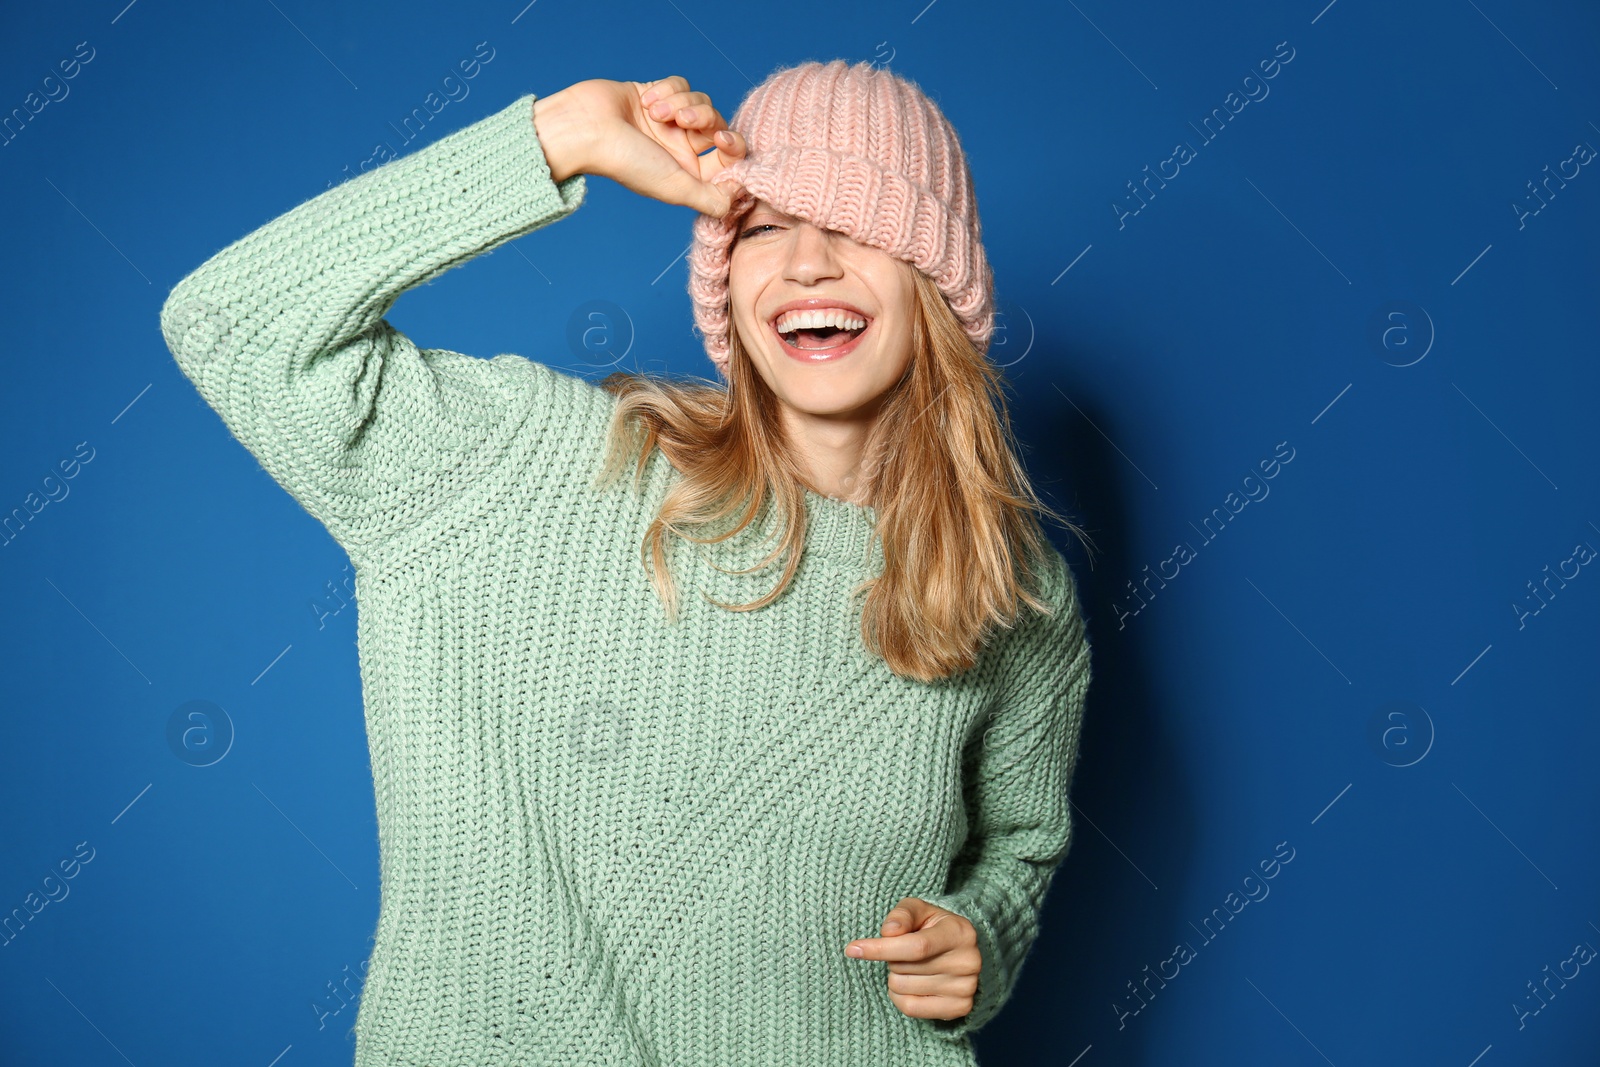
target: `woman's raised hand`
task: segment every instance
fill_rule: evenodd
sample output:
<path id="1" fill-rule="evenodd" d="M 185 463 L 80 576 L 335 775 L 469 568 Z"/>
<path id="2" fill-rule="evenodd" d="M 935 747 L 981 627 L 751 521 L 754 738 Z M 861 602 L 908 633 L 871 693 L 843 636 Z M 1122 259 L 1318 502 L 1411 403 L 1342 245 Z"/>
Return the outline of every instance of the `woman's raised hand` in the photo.
<path id="1" fill-rule="evenodd" d="M 533 121 L 553 177 L 557 182 L 577 173 L 605 176 L 645 196 L 721 217 L 731 205 L 730 194 L 709 181 L 714 175 L 747 153 L 745 138 L 730 129 L 705 93 L 690 91 L 688 81 L 680 75 L 653 82 L 628 82 L 599 79 L 584 80 L 533 102 Z"/>

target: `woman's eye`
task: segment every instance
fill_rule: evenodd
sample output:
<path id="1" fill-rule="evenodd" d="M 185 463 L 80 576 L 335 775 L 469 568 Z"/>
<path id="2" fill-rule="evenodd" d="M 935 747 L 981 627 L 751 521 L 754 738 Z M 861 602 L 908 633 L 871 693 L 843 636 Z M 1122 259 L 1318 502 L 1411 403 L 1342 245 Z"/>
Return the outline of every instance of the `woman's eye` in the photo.
<path id="1" fill-rule="evenodd" d="M 776 228 L 771 224 L 759 224 L 743 231 L 740 236 L 747 237 L 762 230 Z"/>

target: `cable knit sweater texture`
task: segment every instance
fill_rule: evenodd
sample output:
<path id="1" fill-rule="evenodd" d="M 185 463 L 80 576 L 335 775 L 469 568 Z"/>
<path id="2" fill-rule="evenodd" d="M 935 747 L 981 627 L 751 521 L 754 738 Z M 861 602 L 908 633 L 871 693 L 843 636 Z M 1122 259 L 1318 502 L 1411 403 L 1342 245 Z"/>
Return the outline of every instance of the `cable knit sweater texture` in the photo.
<path id="1" fill-rule="evenodd" d="M 1045 592 L 1057 609 L 997 634 L 972 670 L 932 685 L 899 678 L 862 646 L 852 585 L 883 567 L 872 510 L 807 492 L 807 541 L 793 586 L 772 606 L 729 613 L 694 592 L 742 603 L 769 590 L 778 569 L 731 576 L 764 555 L 771 516 L 729 544 L 672 550 L 684 615 L 668 625 L 638 556 L 642 535 L 678 472 L 656 450 L 644 486 L 593 487 L 615 398 L 592 383 L 514 354 L 485 358 L 417 346 L 382 317 L 402 291 L 577 211 L 587 190 L 583 174 L 553 183 L 533 125 L 531 93 L 438 141 L 319 194 L 218 252 L 171 290 L 160 323 L 177 364 L 234 435 L 346 550 L 356 568 L 359 660 L 379 831 L 381 888 L 376 936 L 354 1032 L 356 1065 L 493 1065 L 974 1065 L 970 1036 L 1006 1002 L 1037 934 L 1040 908 L 1073 829 L 1068 798 L 1091 666 L 1072 572 L 1055 552 Z M 876 936 L 884 915 L 904 896 L 919 896 L 973 921 L 984 960 L 973 1011 L 957 1021 L 911 1018 L 888 999 L 886 962 L 845 957 L 849 940 Z"/>

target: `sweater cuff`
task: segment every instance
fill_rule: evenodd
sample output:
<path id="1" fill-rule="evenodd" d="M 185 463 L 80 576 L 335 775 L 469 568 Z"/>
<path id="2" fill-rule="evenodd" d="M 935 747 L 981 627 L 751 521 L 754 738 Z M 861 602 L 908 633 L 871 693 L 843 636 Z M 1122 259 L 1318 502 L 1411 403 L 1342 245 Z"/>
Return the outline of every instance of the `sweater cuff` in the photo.
<path id="1" fill-rule="evenodd" d="M 492 211 L 498 208 L 501 214 L 490 214 L 486 220 L 491 228 L 520 228 L 528 204 L 538 205 L 542 213 L 548 213 L 551 192 L 559 197 L 559 213 L 564 216 L 574 210 L 585 198 L 587 183 L 585 173 L 576 173 L 559 182 L 554 181 L 533 120 L 533 104 L 540 94 L 526 93 L 498 112 L 475 124 L 457 132 L 455 149 L 462 159 L 471 159 L 475 166 L 483 167 L 488 159 L 514 167 L 512 191 L 523 195 L 501 196 L 476 206 Z"/>

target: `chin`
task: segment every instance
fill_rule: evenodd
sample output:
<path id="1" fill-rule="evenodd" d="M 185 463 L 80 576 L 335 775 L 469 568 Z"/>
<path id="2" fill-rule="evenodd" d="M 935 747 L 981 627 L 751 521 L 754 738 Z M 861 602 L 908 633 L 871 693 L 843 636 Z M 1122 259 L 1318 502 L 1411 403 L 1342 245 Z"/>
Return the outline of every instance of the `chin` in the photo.
<path id="1" fill-rule="evenodd" d="M 875 402 L 885 391 L 876 390 L 851 382 L 796 381 L 792 376 L 783 381 L 784 389 L 778 396 L 795 409 L 810 415 L 827 416 L 850 413 Z"/>
<path id="2" fill-rule="evenodd" d="M 797 359 L 779 347 L 781 341 L 764 338 L 757 371 L 774 393 L 790 407 L 806 414 L 824 416 L 848 413 L 875 402 L 892 386 L 893 380 L 881 381 L 872 363 L 856 358 L 860 356 L 881 356 L 881 352 L 864 351 L 862 346 L 841 358 L 810 363 Z"/>

